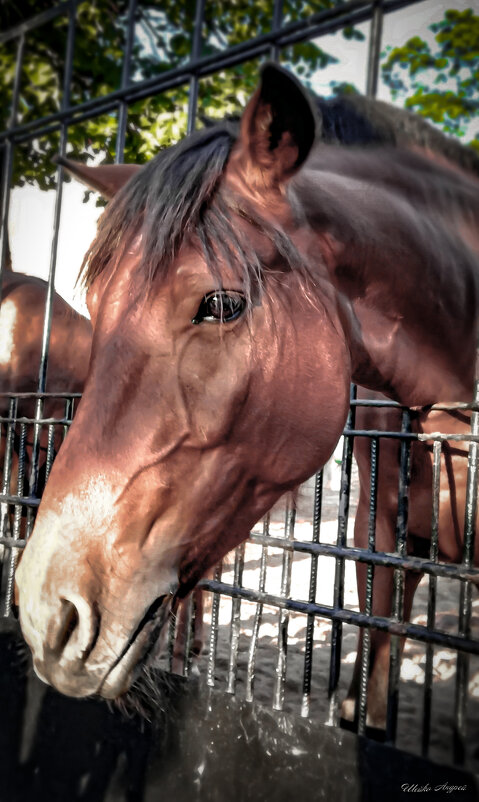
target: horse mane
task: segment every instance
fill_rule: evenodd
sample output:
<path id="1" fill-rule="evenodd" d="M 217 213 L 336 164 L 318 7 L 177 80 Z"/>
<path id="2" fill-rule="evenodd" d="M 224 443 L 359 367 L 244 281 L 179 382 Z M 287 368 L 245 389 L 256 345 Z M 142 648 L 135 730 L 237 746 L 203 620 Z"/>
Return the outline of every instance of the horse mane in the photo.
<path id="1" fill-rule="evenodd" d="M 407 110 L 382 101 L 359 95 L 345 95 L 344 102 L 358 114 L 368 120 L 381 142 L 399 148 L 409 148 L 414 145 L 421 149 L 443 156 L 445 160 L 460 167 L 466 172 L 475 174 L 479 176 L 479 154 L 472 148 L 463 144 L 455 137 L 445 134 L 420 115 Z"/>
<path id="2" fill-rule="evenodd" d="M 317 97 L 315 101 L 323 121 L 322 140 L 328 143 L 346 145 L 387 145 L 397 148 L 408 148 L 412 146 L 441 155 L 448 161 L 467 172 L 479 175 L 479 154 L 471 148 L 462 144 L 459 140 L 442 132 L 421 116 L 410 111 L 379 100 L 358 94 L 347 94 L 329 99 Z"/>
<path id="3" fill-rule="evenodd" d="M 386 145 L 375 149 L 329 145 L 317 147 L 312 155 L 308 164 L 309 168 L 319 170 L 324 173 L 332 173 L 362 182 L 365 187 L 383 188 L 392 191 L 406 199 L 415 206 L 436 215 L 442 215 L 452 218 L 456 216 L 479 224 L 479 185 L 474 175 L 455 169 L 413 150 Z M 301 183 L 301 176 L 298 176 L 297 183 Z M 293 189 L 297 181 L 292 181 Z"/>
<path id="4" fill-rule="evenodd" d="M 100 222 L 96 237 L 85 257 L 80 274 L 82 282 L 87 288 L 106 267 L 118 264 L 128 244 L 142 235 L 142 272 L 149 283 L 158 275 L 166 275 L 185 239 L 194 236 L 201 247 L 209 268 L 218 281 L 217 261 L 218 253 L 243 278 L 247 297 L 254 283 L 260 283 L 263 269 L 257 255 L 232 221 L 232 212 L 245 218 L 272 241 L 285 259 L 287 266 L 309 272 L 305 262 L 283 230 L 260 219 L 246 208 L 240 208 L 224 197 L 220 183 L 239 130 L 238 121 L 230 118 L 192 134 L 173 146 L 163 150 L 128 182 L 110 203 Z M 472 202 L 477 210 L 477 184 L 462 174 L 404 148 L 414 146 L 437 153 L 463 170 L 479 175 L 479 158 L 472 149 L 443 134 L 417 115 L 382 102 L 355 95 L 346 95 L 328 100 L 316 98 L 323 122 L 321 137 L 324 143 L 337 143 L 342 147 L 316 147 L 307 164 L 379 183 L 435 206 L 441 201 L 446 210 L 451 200 L 466 213 Z"/>
<path id="5" fill-rule="evenodd" d="M 187 237 L 194 236 L 202 249 L 209 268 L 219 283 L 219 275 L 216 267 L 218 252 L 243 279 L 245 294 L 249 300 L 254 285 L 261 284 L 262 266 L 254 249 L 231 219 L 232 212 L 246 219 L 274 243 L 290 268 L 304 268 L 303 260 L 290 239 L 282 230 L 260 219 L 245 207 L 240 207 L 225 198 L 219 187 L 232 147 L 237 139 L 237 126 L 229 120 L 216 126 L 196 132 L 161 152 L 130 180 L 110 203 L 100 222 L 96 238 L 85 257 L 80 275 L 83 284 L 88 288 L 98 275 L 109 265 L 118 264 L 128 244 L 137 236 L 142 236 L 142 270 L 148 282 L 160 275 L 166 275 L 181 246 Z"/>

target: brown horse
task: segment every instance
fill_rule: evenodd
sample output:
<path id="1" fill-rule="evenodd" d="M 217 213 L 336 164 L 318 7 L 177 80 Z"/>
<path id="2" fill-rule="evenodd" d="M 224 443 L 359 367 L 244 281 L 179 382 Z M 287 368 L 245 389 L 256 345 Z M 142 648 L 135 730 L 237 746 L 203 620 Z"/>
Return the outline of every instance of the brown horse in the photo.
<path id="1" fill-rule="evenodd" d="M 43 330 L 47 283 L 40 278 L 7 270 L 4 274 L 2 288 L 2 301 L 0 315 L 1 338 L 0 367 L 0 394 L 33 392 L 37 390 Z M 66 392 L 81 392 L 87 373 L 91 346 L 92 328 L 89 320 L 76 311 L 56 293 L 53 300 L 52 323 L 48 369 L 49 391 L 57 393 Z M 2 414 L 5 414 L 5 400 L 2 400 Z"/>
<path id="2" fill-rule="evenodd" d="M 53 468 L 33 533 L 17 573 L 21 622 L 40 676 L 68 695 L 116 697 L 130 685 L 136 667 L 147 658 L 170 611 L 216 561 L 248 536 L 251 527 L 285 491 L 295 487 L 327 461 L 342 431 L 347 413 L 351 380 L 410 406 L 424 407 L 438 401 L 470 401 L 474 375 L 479 284 L 479 187 L 467 176 L 417 153 L 386 147 L 347 149 L 316 143 L 317 112 L 294 78 L 269 64 L 238 128 L 228 123 L 196 134 L 163 152 L 131 179 L 109 205 L 89 254 L 84 275 L 94 332 L 90 369 L 77 415 Z M 434 420 L 424 413 L 419 425 L 434 428 Z M 448 554 L 459 557 L 458 544 Z M 465 503 L 457 492 L 458 510 Z"/>
<path id="3" fill-rule="evenodd" d="M 46 396 L 38 409 L 34 395 L 37 389 L 42 346 L 44 314 L 48 288 L 46 282 L 36 277 L 13 272 L 9 257 L 4 268 L 0 314 L 0 414 L 6 422 L 1 422 L 0 461 L 2 468 L 2 493 L 41 496 L 50 465 L 49 462 L 61 445 L 64 430 L 63 426 L 43 426 L 39 428 L 36 439 L 33 423 L 21 424 L 10 421 L 20 418 L 33 420 L 37 411 L 43 419 L 64 419 L 68 400 L 64 397 Z M 49 364 L 48 368 L 49 390 L 54 393 L 78 393 L 83 387 L 90 356 L 92 331 L 90 321 L 73 310 L 59 295 L 55 294 L 53 298 Z M 9 526 L 14 537 L 22 537 L 29 534 L 33 523 L 34 508 L 29 508 L 27 516 L 23 514 L 25 508 L 1 503 L 0 528 L 2 537 L 8 534 Z M 18 556 L 18 551 L 9 552 L 1 546 L 1 580 L 6 612 L 11 602 L 13 572 Z"/>
<path id="4" fill-rule="evenodd" d="M 0 341 L 4 350 L 0 357 L 0 414 L 8 417 L 11 394 L 35 393 L 37 389 L 41 350 L 47 283 L 36 277 L 13 272 L 10 258 L 6 265 L 2 286 L 2 304 L 0 308 Z M 90 321 L 75 311 L 59 294 L 54 294 L 48 370 L 48 390 L 52 395 L 43 400 L 42 418 L 59 420 L 65 416 L 65 397 L 55 397 L 55 393 L 82 393 L 88 369 L 91 348 L 92 330 Z M 111 176 L 109 165 L 102 165 L 94 169 L 94 182 L 84 175 L 85 167 L 78 167 L 72 162 L 65 160 L 69 170 L 84 180 L 106 199 L 110 199 L 118 189 L 138 168 L 133 165 L 118 165 Z M 174 645 L 172 668 L 178 673 L 182 673 L 185 659 L 184 649 L 188 619 L 186 605 L 181 605 L 178 614 L 177 636 Z M 35 491 L 38 496 L 42 494 L 46 477 L 48 445 L 48 428 L 43 426 L 39 440 L 38 479 Z M 17 438 L 12 448 L 10 491 L 15 496 L 18 491 L 18 449 L 16 445 L 20 439 L 17 425 Z M 16 415 L 34 419 L 35 399 L 27 396 L 18 399 Z M 31 469 L 33 443 L 30 430 L 25 443 L 25 482 Z M 63 437 L 63 427 L 55 426 L 53 441 L 53 454 L 59 451 Z M 195 637 L 199 639 L 202 601 L 200 594 L 196 601 L 198 619 L 195 623 Z M 0 465 L 5 466 L 6 437 L 2 437 L 0 444 Z"/>
<path id="5" fill-rule="evenodd" d="M 7 254 L 3 277 L 0 313 L 0 415 L 8 416 L 10 394 L 37 393 L 42 347 L 44 317 L 48 287 L 45 281 L 37 277 L 13 271 L 9 243 L 7 243 Z M 54 292 L 52 308 L 52 319 L 48 361 L 48 393 L 82 393 L 88 369 L 91 349 L 92 329 L 90 321 L 71 307 L 60 295 Z M 95 189 L 107 199 L 111 198 L 122 184 L 137 170 L 136 166 L 120 165 L 111 173 L 110 166 L 101 166 L 95 169 Z M 48 397 L 43 404 L 43 418 L 64 418 L 65 400 Z M 32 418 L 35 411 L 35 400 L 31 398 L 20 398 L 17 414 Z M 43 464 L 46 450 L 46 433 L 43 431 L 41 451 Z M 55 452 L 60 445 L 61 435 L 58 430 L 55 439 Z M 1 449 L 1 464 L 4 464 L 4 440 Z M 68 162 L 69 170 L 76 173 L 75 164 Z M 31 449 L 27 449 L 27 458 L 31 457 Z"/>
<path id="6" fill-rule="evenodd" d="M 2 416 L 9 416 L 9 393 L 35 393 L 37 389 L 42 345 L 44 315 L 47 292 L 47 283 L 39 278 L 12 271 L 9 262 L 3 276 L 0 315 L 0 412 Z M 92 328 L 89 320 L 75 311 L 61 296 L 55 294 L 53 300 L 48 375 L 48 388 L 51 393 L 81 392 L 87 372 L 91 347 Z M 43 417 L 60 418 L 64 417 L 65 399 L 47 398 L 44 403 Z M 32 418 L 36 409 L 34 398 L 21 398 L 18 402 L 17 414 Z M 43 431 L 41 439 L 42 464 L 46 453 L 46 431 Z M 55 435 L 55 451 L 60 446 L 61 435 L 58 431 Z M 31 455 L 31 446 L 27 444 L 27 460 Z M 2 465 L 5 443 L 2 439 Z"/>

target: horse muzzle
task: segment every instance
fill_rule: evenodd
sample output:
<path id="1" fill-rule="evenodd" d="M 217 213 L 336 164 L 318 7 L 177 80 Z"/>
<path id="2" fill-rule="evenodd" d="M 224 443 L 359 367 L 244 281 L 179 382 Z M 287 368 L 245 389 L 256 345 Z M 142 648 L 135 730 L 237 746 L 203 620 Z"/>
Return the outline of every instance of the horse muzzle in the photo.
<path id="1" fill-rule="evenodd" d="M 80 598 L 63 600 L 55 615 L 51 615 L 42 639 L 37 617 L 34 622 L 28 609 L 21 612 L 22 631 L 32 652 L 34 668 L 40 679 L 67 696 L 76 697 L 100 696 L 106 699 L 114 699 L 126 692 L 134 680 L 140 668 L 149 659 L 155 648 L 170 613 L 172 594 L 168 593 L 155 599 L 125 639 L 123 631 L 116 637 L 113 628 L 104 627 L 98 610 Z"/>

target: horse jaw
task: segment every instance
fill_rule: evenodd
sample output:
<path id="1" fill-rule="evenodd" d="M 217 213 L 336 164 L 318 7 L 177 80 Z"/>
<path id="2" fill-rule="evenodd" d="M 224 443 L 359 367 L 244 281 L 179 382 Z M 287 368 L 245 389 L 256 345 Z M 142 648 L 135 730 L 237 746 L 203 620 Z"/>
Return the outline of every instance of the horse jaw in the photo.
<path id="1" fill-rule="evenodd" d="M 94 331 L 90 371 L 74 422 L 53 467 L 32 536 L 26 548 L 17 578 L 21 621 L 42 677 L 70 695 L 120 694 L 132 678 L 132 664 L 143 656 L 129 649 L 158 598 L 186 592 L 208 567 L 246 538 L 251 527 L 285 491 L 294 488 L 328 460 L 342 431 L 349 403 L 350 357 L 333 305 L 328 308 L 316 297 L 306 269 L 295 271 L 265 225 L 262 230 L 236 212 L 224 167 L 221 180 L 232 204 L 231 236 L 240 235 L 246 254 L 254 249 L 260 264 L 265 265 L 263 290 L 243 314 L 228 322 L 207 318 L 197 325 L 199 309 L 210 294 L 225 290 L 247 294 L 255 279 L 231 266 L 230 260 L 218 257 L 213 267 L 188 230 L 165 270 L 145 281 L 147 234 L 138 254 L 126 249 L 104 269 L 89 299 Z M 292 79 L 270 67 L 250 105 L 240 141 L 231 156 L 232 174 L 245 154 L 258 183 L 266 181 L 279 218 L 278 233 L 285 238 L 292 216 L 285 194 L 285 184 L 306 158 L 314 138 L 314 118 L 308 99 Z M 116 211 L 131 200 L 127 191 L 115 204 Z M 101 236 L 109 229 L 107 209 Z M 276 74 L 279 91 L 270 91 Z"/>
<path id="2" fill-rule="evenodd" d="M 186 595 L 210 566 L 247 537 L 252 526 L 285 491 L 298 485 L 326 461 L 338 440 L 347 413 L 349 384 L 347 351 L 337 331 L 303 295 L 298 296 L 298 321 L 275 330 L 273 320 L 286 301 L 268 302 L 221 336 L 214 327 L 187 327 L 180 341 L 171 340 L 170 325 L 183 330 L 182 315 L 190 321 L 193 313 L 174 306 L 175 322 L 167 325 L 162 298 L 149 310 L 149 337 L 162 348 L 153 361 L 163 381 L 150 371 L 150 361 L 131 345 L 146 314 L 143 302 L 128 312 L 113 303 L 108 307 L 110 318 L 101 321 L 103 337 L 101 354 L 96 346 L 84 395 L 69 433 L 53 467 L 34 530 L 19 567 L 17 581 L 22 628 L 31 647 L 39 675 L 66 694 L 80 696 L 96 693 L 110 698 L 123 692 L 134 676 L 134 668 L 149 648 L 148 629 L 131 649 L 126 647 L 158 596 Z M 211 280 L 206 272 L 188 279 L 185 259 L 174 290 L 190 310 L 186 288 L 191 282 L 196 299 L 197 283 Z M 149 399 L 150 412 L 143 415 L 145 426 L 138 428 L 138 399 Z M 123 344 L 107 345 L 120 320 Z M 325 353 L 331 349 L 339 355 L 343 371 Z M 298 365 L 310 365 L 304 381 Z M 74 619 L 63 616 L 66 603 Z M 127 381 L 135 375 L 134 393 Z M 116 393 L 107 392 L 119 380 Z"/>

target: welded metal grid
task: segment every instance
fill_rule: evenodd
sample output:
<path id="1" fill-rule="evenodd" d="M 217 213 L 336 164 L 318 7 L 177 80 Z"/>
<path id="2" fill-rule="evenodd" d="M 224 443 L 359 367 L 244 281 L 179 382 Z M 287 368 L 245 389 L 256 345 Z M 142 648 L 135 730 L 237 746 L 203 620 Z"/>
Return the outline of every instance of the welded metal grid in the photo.
<path id="1" fill-rule="evenodd" d="M 220 602 L 232 598 L 225 689 L 233 694 L 237 687 L 242 602 L 252 602 L 255 608 L 246 659 L 245 699 L 255 697 L 255 677 L 260 630 L 265 609 L 277 611 L 276 648 L 272 702 L 277 711 L 284 707 L 288 654 L 288 625 L 291 614 L 302 614 L 305 620 L 304 663 L 297 709 L 304 716 L 316 714 L 310 695 L 314 674 L 315 623 L 320 619 L 330 621 L 329 669 L 327 687 L 327 721 L 338 724 L 343 626 L 364 627 L 361 680 L 357 726 L 360 733 L 366 732 L 366 682 L 370 653 L 370 627 L 392 633 L 386 740 L 393 744 L 396 740 L 399 696 L 399 637 L 404 636 L 427 644 L 422 723 L 422 753 L 428 754 L 431 729 L 433 659 L 435 646 L 458 650 L 454 715 L 454 758 L 458 763 L 465 759 L 467 696 L 469 655 L 479 655 L 479 641 L 471 636 L 471 579 L 479 577 L 479 571 L 472 567 L 477 490 L 479 426 L 478 385 L 476 381 L 470 436 L 459 436 L 470 441 L 467 503 L 463 560 L 459 566 L 438 561 L 439 472 L 442 443 L 454 436 L 431 436 L 434 454 L 431 543 L 429 559 L 406 556 L 406 545 L 411 443 L 422 436 L 410 431 L 408 410 L 402 410 L 402 432 L 362 431 L 355 429 L 355 411 L 358 404 L 377 405 L 384 403 L 353 400 L 345 431 L 335 544 L 321 541 L 322 472 L 314 480 L 311 541 L 295 538 L 295 509 L 287 506 L 282 534 L 272 532 L 269 518 L 251 536 L 251 543 L 261 548 L 258 586 L 253 589 L 244 584 L 245 545 L 236 550 L 232 581 L 225 581 L 222 565 L 212 579 L 204 579 L 201 586 L 211 594 L 211 622 L 206 674 L 208 684 L 222 686 L 217 677 L 217 645 Z M 189 83 L 188 131 L 194 130 L 198 107 L 199 79 L 256 57 L 278 58 L 283 48 L 339 29 L 371 19 L 366 91 L 376 94 L 383 14 L 424 0 L 352 0 L 297 22 L 283 25 L 281 1 L 275 0 L 271 31 L 207 57 L 201 57 L 202 23 L 206 0 L 197 0 L 191 61 L 150 79 L 133 83 L 130 67 L 137 7 L 137 0 L 130 0 L 125 30 L 125 48 L 121 85 L 114 93 L 72 106 L 70 92 L 75 42 L 76 0 L 60 4 L 9 31 L 0 33 L 0 45 L 15 40 L 18 49 L 9 126 L 0 136 L 3 159 L 1 266 L 5 265 L 11 176 L 15 147 L 50 132 L 60 131 L 60 154 L 65 156 L 70 126 L 104 113 L 117 112 L 118 130 L 115 161 L 122 162 L 129 106 L 135 101 Z M 4 549 L 1 595 L 2 615 L 9 615 L 12 597 L 13 577 L 18 555 L 31 531 L 42 486 L 54 456 L 54 429 L 59 426 L 66 434 L 77 396 L 64 396 L 64 417 L 44 418 L 44 405 L 50 398 L 47 389 L 48 354 L 62 197 L 63 167 L 59 167 L 43 341 L 37 393 L 27 395 L 35 408 L 25 415 L 20 408 L 27 394 L 9 396 L 7 413 L 0 417 L 5 452 L 0 499 L 0 544 Z M 60 111 L 21 125 L 17 120 L 21 70 L 28 32 L 62 15 L 68 17 L 62 102 Z M 396 554 L 386 554 L 375 551 L 378 458 L 381 440 L 387 436 L 401 439 Z M 368 437 L 371 444 L 371 485 L 368 550 L 361 550 L 346 544 L 353 463 L 352 450 L 355 437 Z M 439 577 L 454 578 L 460 585 L 459 623 L 455 635 L 435 628 L 436 584 Z M 427 625 L 403 622 L 404 578 L 407 571 L 423 572 L 429 579 Z M 371 617 L 374 566 L 390 566 L 395 572 L 393 615 L 389 618 Z M 366 611 L 351 610 L 344 602 L 344 574 L 347 561 L 367 563 L 368 571 Z M 310 558 L 310 577 L 306 600 L 290 598 L 293 556 L 302 554 Z M 335 559 L 333 603 L 318 604 L 318 562 L 323 556 Z M 277 593 L 267 592 L 268 553 L 274 548 L 281 552 L 281 582 Z M 185 674 L 191 669 L 191 657 L 186 657 Z M 187 648 L 194 636 L 188 627 Z"/>
<path id="2" fill-rule="evenodd" d="M 372 627 L 392 634 L 386 740 L 395 743 L 398 723 L 399 679 L 399 637 L 406 637 L 426 644 L 421 746 L 423 754 L 428 753 L 431 730 L 431 710 L 434 652 L 440 647 L 457 651 L 454 751 L 455 761 L 463 760 L 464 742 L 460 734 L 466 731 L 468 655 L 479 655 L 479 640 L 471 635 L 471 584 L 479 578 L 479 569 L 472 567 L 473 523 L 470 517 L 473 509 L 473 487 L 477 487 L 477 462 L 473 453 L 469 476 L 470 496 L 466 515 L 464 557 L 460 565 L 438 561 L 438 526 L 440 463 L 442 443 L 455 438 L 444 435 L 430 436 L 433 446 L 433 492 L 431 500 L 431 541 L 427 558 L 406 555 L 407 514 L 411 443 L 422 436 L 408 431 L 409 410 L 403 409 L 402 432 L 354 429 L 354 413 L 357 406 L 394 406 L 393 402 L 352 400 L 349 419 L 344 434 L 343 457 L 341 463 L 341 486 L 338 497 L 337 536 L 335 544 L 321 540 L 323 485 L 323 471 L 315 476 L 312 510 L 312 538 L 307 540 L 295 536 L 295 510 L 286 506 L 284 531 L 279 537 L 271 533 L 269 518 L 263 522 L 263 532 L 253 531 L 249 541 L 262 547 L 261 566 L 256 587 L 240 582 L 244 566 L 244 548 L 236 551 L 234 565 L 234 582 L 221 581 L 221 566 L 212 580 L 203 580 L 202 586 L 214 592 L 211 633 L 212 641 L 208 656 L 208 682 L 215 686 L 215 644 L 220 596 L 229 595 L 234 599 L 231 612 L 230 653 L 237 651 L 238 608 L 239 600 L 256 603 L 254 623 L 250 629 L 244 694 L 252 700 L 259 627 L 264 607 L 278 609 L 275 678 L 272 700 L 274 709 L 283 710 L 288 643 L 287 632 L 289 614 L 302 614 L 307 622 L 301 644 L 303 655 L 302 698 L 296 697 L 296 710 L 306 717 L 315 711 L 311 698 L 311 684 L 314 673 L 315 619 L 326 619 L 331 622 L 329 650 L 329 678 L 325 692 L 328 702 L 326 719 L 332 724 L 338 723 L 341 698 L 337 695 L 341 671 L 342 627 L 347 624 L 364 628 L 365 634 L 361 658 L 361 678 L 357 722 L 358 732 L 366 734 L 367 681 L 370 652 L 369 634 Z M 401 443 L 401 463 L 399 467 L 398 506 L 395 554 L 375 551 L 378 471 L 380 463 L 380 446 L 382 438 L 398 438 Z M 352 449 L 355 437 L 369 438 L 371 451 L 370 497 L 367 550 L 348 545 L 348 511 L 353 468 Z M 426 575 L 428 579 L 427 602 L 427 621 L 423 624 L 405 622 L 403 612 L 404 577 L 407 570 Z M 454 579 L 461 589 L 457 632 L 445 631 L 435 626 L 438 578 Z M 371 615 L 374 566 L 390 566 L 396 574 L 391 618 Z M 344 604 L 344 561 L 365 563 L 368 567 L 365 610 L 361 612 Z M 310 560 L 308 597 L 291 598 L 291 561 L 295 555 L 308 555 Z M 322 557 L 334 557 L 336 566 L 332 604 L 318 603 L 318 560 Z M 267 552 L 279 548 L 284 556 L 280 592 L 273 594 L 265 591 Z M 230 692 L 235 688 L 236 658 L 229 660 L 225 684 Z M 471 443 L 477 443 L 477 436 L 472 434 Z"/>

